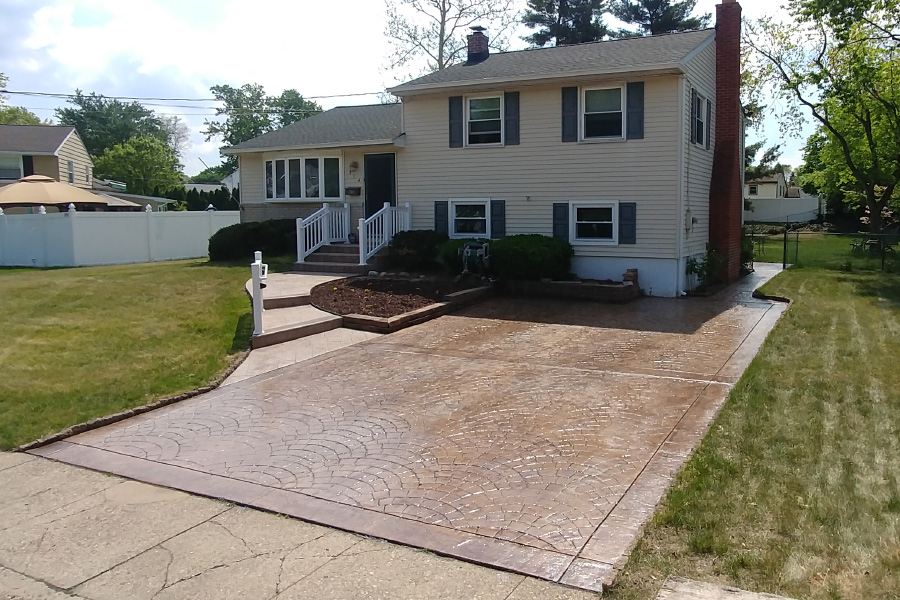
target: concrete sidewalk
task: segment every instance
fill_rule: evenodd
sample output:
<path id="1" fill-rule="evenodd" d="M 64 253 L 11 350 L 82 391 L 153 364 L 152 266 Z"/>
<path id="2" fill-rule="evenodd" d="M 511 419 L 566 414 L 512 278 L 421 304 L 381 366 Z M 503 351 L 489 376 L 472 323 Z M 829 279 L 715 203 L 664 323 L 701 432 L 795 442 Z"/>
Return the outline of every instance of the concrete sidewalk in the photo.
<path id="1" fill-rule="evenodd" d="M 594 594 L 438 556 L 434 554 L 180 492 L 131 481 L 27 455 L 0 453 L 0 598 L 7 600 L 203 600 L 277 600 L 368 598 L 402 599 L 569 600 L 595 598 Z"/>

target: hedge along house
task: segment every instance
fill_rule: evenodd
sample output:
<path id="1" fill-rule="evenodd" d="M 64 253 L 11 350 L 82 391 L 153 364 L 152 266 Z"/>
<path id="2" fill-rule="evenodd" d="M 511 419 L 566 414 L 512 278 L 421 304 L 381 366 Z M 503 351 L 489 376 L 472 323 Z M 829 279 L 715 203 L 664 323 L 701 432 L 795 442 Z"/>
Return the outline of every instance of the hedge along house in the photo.
<path id="1" fill-rule="evenodd" d="M 323 200 L 350 203 L 354 217 L 370 214 L 385 202 L 411 205 L 411 228 L 444 230 L 452 237 L 499 237 L 533 232 L 565 239 L 574 245 L 573 271 L 585 278 L 620 279 L 627 268 L 639 268 L 642 289 L 653 295 L 675 296 L 686 289 L 686 260 L 705 254 L 708 243 L 727 259 L 728 279 L 739 276 L 741 204 L 740 4 L 725 0 L 717 8 L 717 29 L 512 52 L 489 54 L 487 37 L 479 30 L 470 35 L 468 62 L 417 79 L 388 90 L 402 99 L 402 105 L 337 108 L 230 149 L 241 157 L 244 219 L 305 216 L 318 208 Z M 332 157 L 333 196 L 294 196 L 290 189 L 315 190 L 316 162 Z"/>

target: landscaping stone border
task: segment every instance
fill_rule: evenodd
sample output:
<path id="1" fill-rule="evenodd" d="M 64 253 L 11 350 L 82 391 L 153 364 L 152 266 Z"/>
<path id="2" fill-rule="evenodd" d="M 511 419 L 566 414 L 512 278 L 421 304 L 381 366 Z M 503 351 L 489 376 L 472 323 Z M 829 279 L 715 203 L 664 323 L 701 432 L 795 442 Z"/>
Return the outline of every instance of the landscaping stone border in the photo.
<path id="1" fill-rule="evenodd" d="M 502 281 L 500 287 L 503 293 L 516 296 L 571 300 L 579 300 L 609 303 L 625 303 L 640 297 L 641 293 L 639 286 L 635 284 L 617 283 L 597 283 L 574 281 Z"/>
<path id="2" fill-rule="evenodd" d="M 20 446 L 13 451 L 18 452 L 24 452 L 50 444 L 84 432 L 122 421 L 131 417 L 142 414 L 215 390 L 246 360 L 250 353 L 249 349 L 238 354 L 232 363 L 227 367 L 225 371 L 212 381 L 209 385 L 174 396 L 161 399 L 146 405 L 133 408 L 114 414 L 96 418 L 89 421 L 71 426 L 58 432 Z"/>
<path id="3" fill-rule="evenodd" d="M 352 329 L 384 334 L 394 332 L 438 317 L 457 309 L 483 299 L 492 293 L 493 289 L 489 285 L 475 288 L 464 290 L 445 295 L 447 301 L 434 304 L 392 317 L 379 317 L 356 314 L 343 315 L 343 327 Z"/>

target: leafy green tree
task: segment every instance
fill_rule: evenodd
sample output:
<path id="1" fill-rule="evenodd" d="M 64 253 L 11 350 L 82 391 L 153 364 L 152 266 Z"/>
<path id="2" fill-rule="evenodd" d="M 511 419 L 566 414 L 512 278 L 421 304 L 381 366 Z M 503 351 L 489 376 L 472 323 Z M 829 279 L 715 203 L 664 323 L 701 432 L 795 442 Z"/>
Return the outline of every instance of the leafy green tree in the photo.
<path id="1" fill-rule="evenodd" d="M 189 183 L 219 183 L 232 172 L 226 164 L 220 164 L 212 167 L 208 167 L 196 175 L 189 178 Z"/>
<path id="2" fill-rule="evenodd" d="M 391 40 L 394 51 L 390 59 L 390 67 L 395 70 L 411 66 L 423 67 L 426 72 L 439 71 L 464 60 L 467 54 L 466 36 L 472 26 L 485 26 L 489 31 L 490 47 L 501 50 L 506 47 L 509 31 L 518 23 L 514 0 L 385 0 L 387 21 L 385 36 Z"/>
<path id="3" fill-rule="evenodd" d="M 664 33 L 679 32 L 702 29 L 709 26 L 712 17 L 709 13 L 695 17 L 691 17 L 698 0 L 614 0 L 611 5 L 611 12 L 617 18 L 626 23 L 637 26 L 638 31 L 620 30 L 616 35 L 620 37 L 628 37 L 638 35 L 655 35 Z"/>
<path id="4" fill-rule="evenodd" d="M 173 149 L 164 142 L 154 137 L 142 136 L 127 140 L 123 143 L 114 145 L 94 160 L 94 169 L 95 177 L 117 180 L 126 183 L 128 192 L 143 195 L 151 194 L 156 186 L 163 190 L 182 185 L 181 168 Z"/>
<path id="5" fill-rule="evenodd" d="M 521 38 L 533 46 L 542 47 L 551 42 L 556 46 L 582 43 L 601 40 L 610 33 L 603 22 L 602 15 L 606 9 L 606 0 L 528 0 L 527 8 L 522 18 L 522 23 L 531 29 L 538 29 L 534 34 Z"/>
<path id="6" fill-rule="evenodd" d="M 872 232 L 882 231 L 884 212 L 897 201 L 900 178 L 900 89 L 895 80 L 900 68 L 900 29 L 894 0 L 861 0 L 853 5 L 862 9 L 833 17 L 828 10 L 836 4 L 820 0 L 791 0 L 789 7 L 796 21 L 790 28 L 769 17 L 751 25 L 746 40 L 756 51 L 758 58 L 755 68 L 760 78 L 772 83 L 780 107 L 780 120 L 786 132 L 798 132 L 808 110 L 819 126 L 819 133 L 825 137 L 817 151 L 819 182 L 840 189 L 848 202 L 862 206 L 868 213 Z"/>
<path id="7" fill-rule="evenodd" d="M 44 124 L 39 117 L 22 107 L 18 107 L 6 106 L 6 99 L 3 93 L 8 82 L 6 74 L 0 73 L 0 124 L 19 125 L 37 125 Z"/>
<path id="8" fill-rule="evenodd" d="M 301 94 L 295 89 L 283 90 L 281 95 L 274 97 L 269 97 L 268 102 L 271 118 L 275 127 L 282 127 L 316 114 L 322 111 L 322 107 L 314 101 L 305 100 Z"/>
<path id="9" fill-rule="evenodd" d="M 125 143 L 134 138 L 149 137 L 156 139 L 165 144 L 169 142 L 169 136 L 161 120 L 155 113 L 136 102 L 125 103 L 115 99 L 110 99 L 95 93 L 86 96 L 80 90 L 76 90 L 75 96 L 67 101 L 74 107 L 56 109 L 55 114 L 60 124 L 74 126 L 90 154 L 95 157 L 101 156 L 106 150 Z"/>

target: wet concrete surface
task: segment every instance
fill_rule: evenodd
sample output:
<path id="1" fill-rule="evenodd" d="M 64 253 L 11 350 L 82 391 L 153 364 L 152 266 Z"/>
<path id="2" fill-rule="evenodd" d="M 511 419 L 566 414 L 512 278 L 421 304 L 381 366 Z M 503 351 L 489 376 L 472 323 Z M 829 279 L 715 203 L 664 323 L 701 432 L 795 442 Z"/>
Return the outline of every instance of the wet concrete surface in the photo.
<path id="1" fill-rule="evenodd" d="M 233 501 L 594 591 L 609 583 L 626 558 L 642 526 L 786 306 L 752 298 L 749 293 L 777 270 L 763 270 L 713 298 L 646 299 L 620 306 L 498 298 L 424 324 L 240 382 L 202 396 L 40 449 L 35 454 L 145 481 Z"/>

